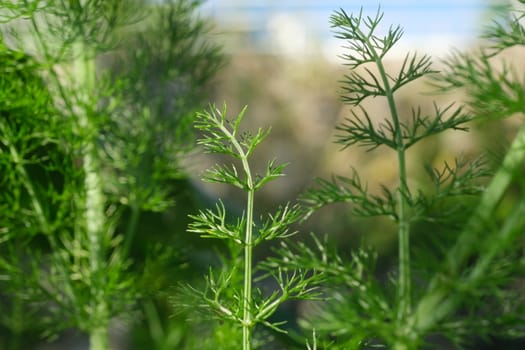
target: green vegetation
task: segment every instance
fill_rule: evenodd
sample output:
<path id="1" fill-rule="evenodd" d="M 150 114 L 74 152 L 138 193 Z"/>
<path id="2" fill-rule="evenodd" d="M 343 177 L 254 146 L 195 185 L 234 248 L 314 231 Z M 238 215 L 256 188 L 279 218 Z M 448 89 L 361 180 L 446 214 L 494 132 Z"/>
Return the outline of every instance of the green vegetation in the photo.
<path id="1" fill-rule="evenodd" d="M 197 233 L 204 237 L 228 240 L 228 253 L 224 255 L 222 271 L 216 273 L 210 271 L 204 291 L 188 290 L 188 296 L 192 294 L 200 296 L 196 304 L 207 308 L 220 319 L 232 322 L 242 329 L 242 350 L 252 349 L 253 329 L 260 323 L 277 332 L 287 332 L 279 326 L 284 324 L 279 321 L 271 321 L 270 317 L 274 314 L 279 306 L 289 300 L 310 299 L 316 296 L 314 285 L 321 282 L 322 277 L 299 267 L 291 271 L 283 271 L 279 268 L 256 269 L 260 264 L 253 264 L 253 249 L 266 241 L 287 239 L 296 233 L 289 228 L 302 218 L 303 214 L 299 206 L 287 204 L 278 208 L 276 212 L 260 219 L 260 224 L 254 221 L 254 210 L 255 194 L 263 185 L 281 176 L 285 165 L 276 165 L 276 161 L 268 161 L 264 175 L 255 174 L 250 162 L 251 155 L 268 134 L 269 130 L 260 129 L 254 134 L 240 131 L 241 122 L 245 113 L 245 109 L 233 120 L 227 119 L 225 106 L 222 111 L 212 107 L 208 112 L 198 115 L 196 127 L 205 133 L 199 142 L 207 151 L 226 155 L 240 161 L 240 171 L 236 165 L 217 165 L 205 173 L 204 181 L 230 184 L 246 192 L 246 208 L 240 217 L 234 220 L 227 217 L 224 205 L 220 200 L 214 210 L 205 210 L 192 217 L 193 221 L 189 227 L 189 231 Z M 260 288 L 253 290 L 254 280 L 263 285 L 268 278 L 273 279 L 277 289 L 266 296 Z"/>
<path id="2" fill-rule="evenodd" d="M 382 12 L 372 16 L 338 10 L 331 17 L 331 26 L 347 52 L 342 57 L 348 71 L 341 79 L 341 100 L 350 110 L 347 118 L 336 127 L 336 142 L 344 153 L 360 146 L 368 152 L 387 152 L 395 165 L 396 182 L 383 184 L 356 168 L 348 175 L 334 175 L 328 180 L 320 178 L 293 203 L 284 203 L 269 211 L 259 201 L 261 191 L 285 180 L 285 165 L 266 155 L 262 168 L 253 160 L 265 145 L 271 129 L 246 130 L 247 107 L 231 118 L 225 106 L 204 108 L 206 85 L 224 62 L 218 47 L 207 43 L 205 22 L 195 15 L 199 1 L 175 0 L 154 5 L 139 1 L 1 1 L 2 35 L 0 45 L 0 315 L 0 349 L 22 349 L 35 347 L 34 334 L 54 340 L 70 329 L 86 333 L 92 350 L 110 349 L 110 331 L 116 324 L 134 334 L 127 339 L 129 348 L 168 349 L 357 349 L 380 348 L 404 350 L 465 347 L 480 340 L 523 338 L 525 306 L 523 297 L 525 205 L 524 194 L 525 128 L 520 124 L 510 145 L 498 155 L 460 155 L 441 164 L 419 162 L 413 166 L 410 154 L 441 133 L 461 133 L 525 113 L 525 82 L 504 58 L 508 50 L 525 45 L 524 13 L 509 9 L 486 28 L 480 49 L 467 53 L 455 52 L 438 66 L 428 56 L 410 52 L 396 70 L 385 63 L 402 36 L 401 27 L 391 27 L 381 34 Z M 362 245 L 348 252 L 330 237 L 307 232 L 309 223 L 336 203 L 352 216 L 362 218 L 365 234 Z M 187 179 L 182 162 L 200 146 L 218 161 L 201 176 L 205 182 L 227 185 L 243 196 L 241 210 L 219 198 L 212 204 L 202 201 Z M 463 92 L 466 98 L 453 104 L 433 104 L 432 114 L 417 105 L 401 109 L 400 91 L 423 79 L 439 94 Z M 385 236 L 392 227 L 397 243 L 394 265 L 366 239 L 377 229 Z M 385 101 L 384 114 L 377 114 L 365 102 Z M 418 166 L 427 178 L 414 180 L 421 173 L 411 174 Z M 301 312 L 284 311 L 300 305 Z"/>
<path id="3" fill-rule="evenodd" d="M 142 261 L 132 257 L 140 215 L 149 212 L 163 212 L 172 206 L 176 181 L 182 177 L 181 161 L 192 145 L 191 125 L 195 111 L 202 106 L 204 85 L 223 62 L 218 50 L 204 42 L 206 25 L 194 16 L 197 1 L 173 1 L 154 6 L 138 1 L 114 2 L 91 0 L 87 1 L 2 1 L 2 102 L 0 170 L 1 174 L 1 242 L 2 290 L 8 301 L 2 310 L 3 324 L 12 333 L 1 348 L 27 348 L 33 345 L 24 343 L 24 331 L 41 329 L 45 336 L 52 336 L 65 329 L 75 328 L 89 334 L 91 349 L 107 349 L 110 321 L 136 312 L 138 302 L 152 297 L 149 290 L 141 288 L 141 279 L 151 278 L 141 272 Z M 104 67 L 103 60 L 111 60 L 114 68 Z"/>

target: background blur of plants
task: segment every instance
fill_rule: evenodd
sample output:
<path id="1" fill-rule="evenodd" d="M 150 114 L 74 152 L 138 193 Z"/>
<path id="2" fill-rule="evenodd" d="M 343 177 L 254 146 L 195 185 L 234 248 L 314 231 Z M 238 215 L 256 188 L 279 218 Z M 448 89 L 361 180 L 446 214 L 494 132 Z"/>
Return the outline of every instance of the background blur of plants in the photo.
<path id="1" fill-rule="evenodd" d="M 111 156 L 114 149 L 120 150 L 117 158 L 108 158 L 105 170 L 108 207 L 118 210 L 117 232 L 127 233 L 121 243 L 127 258 L 122 261 L 136 278 L 131 311 L 113 318 L 110 327 L 111 346 L 115 349 L 159 349 L 196 348 L 187 337 L 197 331 L 184 321 L 187 317 L 172 309 L 167 299 L 172 287 L 182 281 L 198 281 L 211 262 L 216 263 L 210 243 L 185 233 L 188 221 L 187 214 L 193 213 L 211 197 L 221 197 L 227 207 L 237 209 L 241 200 L 236 193 L 221 185 L 200 185 L 198 172 L 215 163 L 215 159 L 192 152 L 191 116 L 208 102 L 227 103 L 231 111 L 239 111 L 245 105 L 249 105 L 248 129 L 272 126 L 269 140 L 261 145 L 254 157 L 260 156 L 262 168 L 268 157 L 291 163 L 286 170 L 287 176 L 261 191 L 256 211 L 265 212 L 277 203 L 292 201 L 318 176 L 326 178 L 333 173 L 346 173 L 352 166 L 360 168 L 362 178 L 375 178 L 374 182 L 387 184 L 395 180 L 395 165 L 384 153 L 355 150 L 343 153 L 333 142 L 334 128 L 348 113 L 338 98 L 339 81 L 345 72 L 344 68 L 320 55 L 298 57 L 258 52 L 242 34 L 227 36 L 228 28 L 216 27 L 211 35 L 201 26 L 213 21 L 207 18 L 192 28 L 186 21 L 193 18 L 198 1 L 170 1 L 175 12 L 163 11 L 161 5 L 137 1 L 128 23 L 118 29 L 117 42 L 100 49 L 96 57 L 97 74 L 118 83 L 118 104 L 111 105 L 110 93 L 97 100 L 102 109 L 115 114 L 99 132 L 104 154 Z M 24 289 L 38 277 L 30 272 L 43 266 L 33 266 L 24 249 L 39 257 L 49 254 L 50 246 L 38 231 L 9 242 L 8 231 L 16 218 L 2 216 L 0 223 L 2 258 L 0 277 L 22 272 L 32 277 L 17 280 L 0 278 L 3 287 L 0 302 L 2 321 L 0 349 L 68 349 L 86 341 L 73 324 L 67 324 L 52 333 L 59 338 L 52 344 L 43 343 L 39 336 L 47 331 L 48 323 L 39 323 L 47 314 L 48 302 L 38 293 L 19 296 L 9 290 Z M 342 252 L 364 239 L 379 250 L 383 272 L 391 268 L 390 259 L 395 257 L 395 235 L 386 222 L 350 218 L 346 208 L 331 207 L 320 211 L 302 232 L 326 233 Z M 431 140 L 410 154 L 410 164 L 439 164 L 444 160 L 452 160 L 458 148 L 467 154 L 490 150 L 497 154 L 518 124 L 517 118 L 503 122 L 473 126 L 473 132 L 459 135 L 445 134 Z M 3 68 L 2 85 L 17 80 L 19 90 L 10 90 L 14 96 L 46 90 L 38 78 L 57 62 L 50 62 L 34 53 L 39 51 L 22 36 L 12 37 L 13 32 L 4 27 Z M 418 83 L 400 92 L 399 108 L 402 113 L 415 104 L 431 110 L 434 97 L 427 96 L 428 85 Z M 38 101 L 25 101 L 21 107 L 29 118 L 38 113 L 49 114 L 50 97 L 40 92 Z M 224 51 L 228 62 L 223 65 L 223 57 L 214 47 L 238 40 L 242 44 L 242 51 L 227 45 Z M 56 171 L 71 171 L 75 183 L 80 177 L 74 154 L 70 154 L 68 168 Z M 437 100 L 445 105 L 462 99 L 462 95 L 438 96 Z M 286 317 L 292 320 L 301 310 L 302 304 L 291 304 Z M 517 50 L 505 55 L 519 65 L 525 52 Z M 177 142 L 157 143 L 159 139 L 172 137 L 172 130 L 177 130 Z M 177 19 L 177 29 L 194 28 L 194 32 L 166 30 Z M 387 105 L 376 104 L 366 107 L 371 113 L 385 109 Z M 136 182 L 119 181 L 123 173 L 132 173 Z M 419 166 L 410 170 L 412 182 L 418 182 Z M 200 44 L 212 49 L 199 57 Z M 195 46 L 190 47 L 184 36 L 196 38 Z M 46 181 L 40 174 L 41 169 L 34 169 L 35 179 Z M 161 189 L 162 193 L 139 191 L 145 188 Z M 364 224 L 374 234 L 362 236 Z M 13 184 L 0 181 L 0 191 Z M 37 1 L 21 1 L 30 9 Z M 169 164 L 175 167 L 156 169 L 156 165 Z M 146 127 L 156 136 L 143 136 Z M 393 68 L 400 63 L 393 59 L 389 63 Z M 177 125 L 164 124 L 167 120 L 175 120 Z M 4 94 L 2 99 L 13 100 L 13 96 Z M 134 120 L 138 114 L 146 124 Z M 128 148 L 130 138 L 138 141 Z M 176 13 L 177 5 L 187 10 Z M 16 224 L 22 226 L 26 219 L 19 219 Z M 25 212 L 23 200 L 18 212 Z M 25 13 L 14 19 L 24 21 Z M 22 54 L 35 55 L 35 61 Z M 2 176 L 10 170 L 1 167 Z M 147 155 L 139 159 L 136 154 Z"/>
<path id="2" fill-rule="evenodd" d="M 194 114 L 207 104 L 206 84 L 225 62 L 217 44 L 210 43 L 206 36 L 210 26 L 196 14 L 200 1 L 182 0 L 157 2 L 84 0 L 72 1 L 28 1 L 1 1 L 0 14 L 2 22 L 0 38 L 1 79 L 0 130 L 0 189 L 2 193 L 0 226 L 1 308 L 0 349 L 61 348 L 69 349 L 87 343 L 92 350 L 112 348 L 174 348 L 184 339 L 185 324 L 173 318 L 169 322 L 165 296 L 160 293 L 176 283 L 194 276 L 186 266 L 199 270 L 200 261 L 185 233 L 186 217 L 198 200 L 188 183 L 181 161 L 193 147 L 192 124 Z M 44 338 L 55 341 L 50 344 L 41 343 Z"/>

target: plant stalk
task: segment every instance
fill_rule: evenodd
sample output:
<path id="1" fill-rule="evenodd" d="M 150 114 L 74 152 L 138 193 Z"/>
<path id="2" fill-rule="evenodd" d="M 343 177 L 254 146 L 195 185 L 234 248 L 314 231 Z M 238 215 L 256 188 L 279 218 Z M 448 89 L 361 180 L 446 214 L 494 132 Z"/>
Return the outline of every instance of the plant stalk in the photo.
<path id="1" fill-rule="evenodd" d="M 246 177 L 246 189 L 247 193 L 246 214 L 246 222 L 244 242 L 244 277 L 243 300 L 243 310 L 242 329 L 243 333 L 242 350 L 251 350 L 251 332 L 253 324 L 251 305 L 252 295 L 252 271 L 253 249 L 253 214 L 255 190 L 253 177 L 251 173 L 250 166 L 248 162 L 248 155 L 232 133 L 222 124 L 219 126 L 222 132 L 228 136 L 240 157 Z"/>
<path id="2" fill-rule="evenodd" d="M 374 45 L 368 43 L 368 47 L 378 69 L 383 83 L 384 93 L 387 100 L 392 119 L 393 124 L 395 128 L 395 138 L 398 163 L 399 186 L 398 195 L 398 255 L 399 263 L 398 289 L 397 302 L 398 306 L 396 318 L 398 325 L 398 330 L 407 329 L 406 320 L 411 312 L 411 281 L 410 258 L 410 227 L 407 209 L 408 209 L 407 197 L 411 194 L 407 184 L 407 177 L 405 147 L 402 135 L 402 130 L 394 97 L 382 59 L 375 49 Z M 361 37 L 367 37 L 364 33 L 360 32 Z M 406 331 L 401 333 L 406 335 Z"/>
<path id="3" fill-rule="evenodd" d="M 90 346 L 90 350 L 106 350 L 109 348 L 108 341 L 108 329 L 107 325 L 105 325 L 92 329 L 90 332 L 89 338 Z"/>
<path id="4" fill-rule="evenodd" d="M 496 208 L 503 197 L 515 175 L 523 165 L 525 158 L 525 125 L 518 132 L 501 165 L 483 194 L 475 211 L 466 224 L 455 245 L 448 253 L 443 272 L 436 275 L 429 284 L 428 291 L 418 304 L 415 312 L 413 321 L 418 332 L 424 335 L 457 307 L 459 296 L 452 293 L 446 281 L 452 276 L 457 278 L 459 272 L 472 253 L 475 243 L 479 239 Z M 485 256 L 471 268 L 472 273 L 471 278 L 481 275 L 490 262 Z M 506 237 L 493 238 L 494 242 L 498 242 Z M 508 234 L 502 229 L 499 236 L 504 236 Z M 496 251 L 490 254 L 496 255 Z"/>
<path id="5" fill-rule="evenodd" d="M 246 229 L 244 243 L 244 281 L 243 304 L 243 350 L 250 350 L 251 346 L 252 313 L 251 311 L 252 287 L 252 263 L 253 241 L 253 215 L 254 193 L 253 187 L 248 191 L 247 204 L 247 214 Z"/>
<path id="6" fill-rule="evenodd" d="M 73 103 L 68 97 L 57 73 L 53 68 L 49 70 L 65 106 L 70 114 L 78 117 L 78 131 L 81 133 L 85 132 L 88 137 L 83 140 L 82 161 L 84 173 L 84 182 L 85 198 L 84 207 L 85 229 L 88 240 L 90 269 L 92 279 L 91 284 L 93 319 L 100 324 L 90 330 L 90 350 L 108 350 L 108 325 L 109 319 L 108 310 L 103 291 L 100 291 L 101 281 L 102 238 L 105 221 L 104 208 L 104 198 L 102 188 L 102 180 L 100 174 L 100 165 L 98 159 L 96 141 L 93 135 L 93 124 L 83 107 Z M 95 62 L 91 51 L 87 44 L 77 44 L 76 50 L 80 58 L 74 63 L 75 73 L 74 77 L 85 94 L 80 94 L 80 98 L 89 96 L 95 89 Z M 31 17 L 31 24 L 45 58 L 50 63 L 52 59 L 45 39 L 39 29 L 34 17 Z"/>
<path id="7" fill-rule="evenodd" d="M 83 159 L 85 198 L 85 228 L 88 241 L 89 259 L 91 282 L 91 307 L 93 314 L 93 328 L 89 329 L 90 335 L 90 350 L 108 350 L 108 325 L 109 321 L 108 308 L 103 289 L 104 282 L 103 257 L 103 238 L 106 219 L 104 211 L 105 200 L 104 199 L 96 139 L 96 127 L 83 106 L 78 106 L 79 127 L 86 131 L 87 135 L 83 149 Z M 79 45 L 79 52 L 82 53 L 81 57 L 75 64 L 77 78 L 84 93 L 81 97 L 87 98 L 95 89 L 95 61 L 90 49 L 84 45 Z M 88 101 L 80 101 L 85 104 Z"/>
<path id="8" fill-rule="evenodd" d="M 247 194 L 246 215 L 246 225 L 244 243 L 244 280 L 243 303 L 243 320 L 242 324 L 243 330 L 243 350 L 251 350 L 251 330 L 253 325 L 251 305 L 252 295 L 252 264 L 253 242 L 253 212 L 255 191 L 250 168 L 248 163 L 247 156 L 235 139 L 236 147 L 240 153 L 244 170 L 246 175 Z"/>

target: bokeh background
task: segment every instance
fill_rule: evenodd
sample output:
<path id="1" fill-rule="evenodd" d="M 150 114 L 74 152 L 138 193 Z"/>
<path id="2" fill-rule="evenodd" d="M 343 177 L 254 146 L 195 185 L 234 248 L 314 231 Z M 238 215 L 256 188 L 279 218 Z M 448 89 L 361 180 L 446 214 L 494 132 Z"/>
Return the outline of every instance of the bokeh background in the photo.
<path id="1" fill-rule="evenodd" d="M 271 127 L 272 131 L 269 140 L 261 145 L 256 161 L 262 168 L 268 159 L 276 158 L 290 164 L 286 170 L 287 176 L 267 186 L 258 196 L 258 208 L 262 212 L 283 202 L 295 200 L 299 194 L 312 184 L 315 177 L 327 178 L 334 174 L 349 175 L 352 168 L 357 169 L 372 191 L 382 185 L 395 185 L 397 168 L 392 152 L 382 147 L 370 152 L 356 146 L 343 151 L 334 142 L 335 126 L 350 116 L 350 109 L 341 102 L 339 86 L 347 71 L 340 56 L 344 51 L 345 42 L 334 37 L 328 20 L 335 10 L 342 9 L 348 12 L 363 11 L 364 15 L 375 15 L 379 8 L 385 14 L 380 29 L 385 33 L 390 26 L 400 25 L 404 31 L 403 37 L 386 58 L 387 69 L 395 72 L 408 52 L 430 55 L 434 62 L 434 68 L 439 70 L 443 61 L 455 50 L 474 50 L 480 43 L 479 37 L 485 26 L 509 2 L 483 0 L 443 1 L 333 1 L 296 0 L 282 1 L 212 0 L 204 3 L 201 9 L 202 15 L 211 17 L 215 25 L 213 40 L 222 44 L 229 60 L 211 86 L 210 101 L 219 105 L 226 103 L 232 116 L 247 104 L 246 128 Z M 503 149 L 517 122 L 510 120 L 506 125 L 472 125 L 470 133 L 446 132 L 412 149 L 408 165 L 412 186 L 425 186 L 424 163 L 438 166 L 457 157 L 471 157 L 490 149 L 493 154 Z M 331 207 L 322 210 L 310 223 L 307 229 L 330 235 L 342 246 L 351 246 L 363 238 L 385 252 L 394 248 L 395 234 L 389 230 L 381 220 L 365 221 L 350 217 L 346 207 Z M 402 115 L 409 117 L 411 109 L 421 107 L 423 112 L 432 113 L 433 101 L 442 106 L 461 101 L 463 97 L 458 91 L 453 95 L 435 95 L 428 81 L 420 80 L 399 91 L 397 102 Z M 196 178 L 193 182 L 212 198 L 218 196 L 235 205 L 242 206 L 242 198 L 238 198 L 236 190 L 221 186 L 201 184 Z M 386 102 L 379 98 L 364 101 L 364 105 L 375 120 L 379 121 L 388 117 Z M 195 174 L 216 162 L 214 158 L 195 156 L 188 164 L 189 174 Z M 519 67 L 519 56 L 510 54 L 508 58 L 515 57 Z M 370 224 L 380 226 L 370 230 Z"/>

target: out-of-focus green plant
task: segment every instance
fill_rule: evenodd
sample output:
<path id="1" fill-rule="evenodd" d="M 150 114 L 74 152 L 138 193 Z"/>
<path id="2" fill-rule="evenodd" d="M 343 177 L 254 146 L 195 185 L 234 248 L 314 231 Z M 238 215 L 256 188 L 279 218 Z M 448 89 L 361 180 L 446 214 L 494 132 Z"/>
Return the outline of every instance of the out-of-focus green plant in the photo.
<path id="1" fill-rule="evenodd" d="M 200 1 L 176 0 L 153 4 L 141 1 L 107 1 L 97 0 L 51 1 L 0 1 L 2 40 L 0 51 L 2 66 L 0 108 L 0 186 L 1 196 L 0 235 L 2 290 L 7 301 L 1 318 L 13 334 L 6 347 L 14 349 L 21 345 L 23 329 L 42 322 L 48 336 L 71 326 L 90 334 L 90 349 L 107 349 L 109 320 L 136 311 L 135 302 L 141 291 L 137 288 L 137 276 L 130 271 L 130 253 L 141 211 L 164 211 L 173 204 L 172 186 L 183 174 L 180 161 L 191 147 L 192 118 L 204 95 L 204 85 L 223 62 L 218 48 L 206 43 L 206 23 L 194 13 Z"/>
<path id="2" fill-rule="evenodd" d="M 330 180 L 317 180 L 317 187 L 306 192 L 302 198 L 311 214 L 323 206 L 340 202 L 351 204 L 353 215 L 365 217 L 389 217 L 397 228 L 398 248 L 398 269 L 387 279 L 378 278 L 375 266 L 378 255 L 369 249 L 359 249 L 352 253 L 350 260 L 345 259 L 318 239 L 314 239 L 313 247 L 304 243 L 284 245 L 279 251 L 281 258 L 272 260 L 271 266 L 314 269 L 325 276 L 331 297 L 302 322 L 304 326 L 317 332 L 317 347 L 333 349 L 363 349 L 380 347 L 396 349 L 418 349 L 443 339 L 432 335 L 439 335 L 459 346 L 473 339 L 497 335 L 515 336 L 523 335 L 523 299 L 518 296 L 521 292 L 515 284 L 523 274 L 523 249 L 521 245 L 525 228 L 522 171 L 525 154 L 525 127 L 520 128 L 501 163 L 491 176 L 486 163 L 478 159 L 470 162 L 459 159 L 440 168 L 425 165 L 432 190 L 409 185 L 407 167 L 407 151 L 428 137 L 449 130 L 467 131 L 467 123 L 485 119 L 498 119 L 525 112 L 524 83 L 507 64 L 500 70 L 493 68 L 490 59 L 509 47 L 525 44 L 522 12 L 505 22 L 496 21 L 487 32 L 490 48 L 480 50 L 476 55 L 458 53 L 445 63 L 446 69 L 441 73 L 435 71 L 428 56 L 408 54 L 398 71 L 388 72 L 383 61 L 402 36 L 401 27 L 390 27 L 383 36 L 378 33 L 383 15 L 380 11 L 374 16 L 366 16 L 361 12 L 353 15 L 341 10 L 332 15 L 331 21 L 337 37 L 345 41 L 346 52 L 342 57 L 350 70 L 342 81 L 343 101 L 354 108 L 345 122 L 337 127 L 337 143 L 346 149 L 354 145 L 391 152 L 398 165 L 398 185 L 392 189 L 383 185 L 380 193 L 372 193 L 367 186 L 370 179 L 363 179 L 355 169 L 350 177 L 337 175 Z M 399 115 L 396 99 L 397 91 L 411 82 L 426 76 L 431 77 L 440 90 L 463 88 L 470 99 L 465 107 L 435 107 L 433 115 L 424 115 L 416 106 L 410 115 Z M 385 98 L 388 106 L 388 116 L 371 116 L 360 103 L 368 98 Z M 419 248 L 411 240 L 416 231 L 418 241 L 432 243 Z M 512 207 L 501 216 L 502 200 Z M 518 194 L 509 195 L 512 183 Z M 492 177 L 484 188 L 481 180 Z"/>

